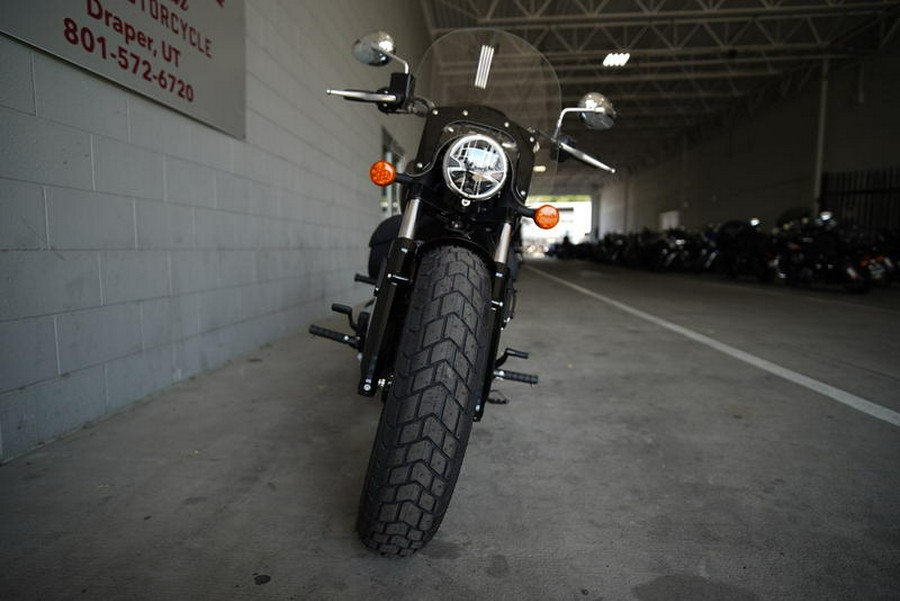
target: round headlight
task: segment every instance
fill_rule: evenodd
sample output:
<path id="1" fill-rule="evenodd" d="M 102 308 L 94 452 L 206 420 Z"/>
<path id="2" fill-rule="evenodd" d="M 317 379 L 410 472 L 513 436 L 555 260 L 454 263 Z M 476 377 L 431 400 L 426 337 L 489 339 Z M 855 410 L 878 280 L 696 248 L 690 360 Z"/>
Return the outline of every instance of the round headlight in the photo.
<path id="1" fill-rule="evenodd" d="M 479 134 L 471 134 L 458 139 L 451 144 L 445 155 L 443 163 L 445 181 L 454 192 L 469 200 L 483 200 L 498 194 L 506 180 L 508 172 L 508 160 L 500 144 L 490 137 Z"/>

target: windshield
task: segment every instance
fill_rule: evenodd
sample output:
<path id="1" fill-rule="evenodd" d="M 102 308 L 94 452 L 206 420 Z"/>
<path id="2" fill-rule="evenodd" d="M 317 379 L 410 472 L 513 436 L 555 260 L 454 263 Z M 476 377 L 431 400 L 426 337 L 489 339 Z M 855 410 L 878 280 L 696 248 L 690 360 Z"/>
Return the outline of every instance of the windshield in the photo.
<path id="1" fill-rule="evenodd" d="M 426 52 L 416 73 L 416 96 L 426 98 L 438 106 L 485 106 L 498 110 L 523 128 L 552 132 L 561 109 L 560 87 L 555 71 L 544 56 L 527 41 L 505 31 L 486 29 L 460 29 L 452 32 L 435 41 Z M 555 173 L 555 160 L 551 157 L 550 144 L 544 141 L 535 157 L 535 170 L 531 185 L 530 195 L 548 193 Z"/>

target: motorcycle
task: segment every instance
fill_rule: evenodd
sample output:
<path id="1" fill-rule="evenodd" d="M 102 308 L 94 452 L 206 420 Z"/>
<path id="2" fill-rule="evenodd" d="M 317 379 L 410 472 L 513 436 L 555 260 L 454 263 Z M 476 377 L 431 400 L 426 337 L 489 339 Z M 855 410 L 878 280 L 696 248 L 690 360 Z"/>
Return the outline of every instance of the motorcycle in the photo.
<path id="1" fill-rule="evenodd" d="M 615 170 L 578 149 L 561 131 L 564 117 L 576 113 L 590 128 L 605 129 L 614 125 L 615 109 L 606 97 L 595 93 L 586 95 L 577 106 L 560 111 L 560 90 L 556 74 L 545 57 L 526 41 L 504 31 L 473 29 L 449 33 L 432 44 L 414 76 L 407 62 L 396 55 L 393 37 L 381 31 L 365 35 L 353 45 L 353 55 L 364 64 L 379 66 L 395 60 L 404 67 L 391 75 L 389 85 L 376 91 L 333 89 L 326 93 L 352 101 L 374 103 L 382 113 L 420 116 L 425 120 L 417 153 L 404 174 L 383 160 L 372 164 L 369 177 L 379 186 L 403 185 L 402 217 L 382 223 L 373 238 L 369 274 L 357 274 L 356 281 L 374 285 L 374 302 L 354 317 L 352 307 L 336 304 L 331 309 L 348 316 L 352 334 L 312 325 L 309 333 L 345 344 L 357 350 L 361 368 L 357 393 L 371 398 L 380 392 L 383 407 L 364 483 L 356 526 L 363 543 L 380 554 L 407 556 L 422 548 L 439 529 L 457 482 L 473 423 L 482 419 L 494 379 L 537 384 L 538 376 L 505 369 L 507 359 L 529 357 L 525 352 L 509 348 L 499 353 L 501 332 L 515 316 L 516 235 L 521 218 L 532 219 L 541 228 L 551 228 L 559 221 L 558 211 L 550 205 L 527 206 L 528 195 L 552 182 L 557 160 L 571 156 L 594 167 L 610 171 Z"/>
<path id="2" fill-rule="evenodd" d="M 732 279 L 745 275 L 755 276 L 759 283 L 771 283 L 777 277 L 777 250 L 770 236 L 759 230 L 760 221 L 754 218 L 748 221 L 738 220 L 727 221 L 719 227 L 716 237 L 716 242 L 720 255 L 720 265 L 726 276 Z"/>
<path id="3" fill-rule="evenodd" d="M 776 240 L 776 244 L 779 249 L 777 263 L 779 277 L 791 286 L 801 286 L 808 287 L 816 283 L 841 285 L 850 292 L 865 293 L 871 289 L 872 283 L 869 273 L 860 256 L 854 252 L 851 244 L 844 233 L 840 231 L 829 213 L 825 212 L 814 220 L 807 219 L 784 226 Z"/>

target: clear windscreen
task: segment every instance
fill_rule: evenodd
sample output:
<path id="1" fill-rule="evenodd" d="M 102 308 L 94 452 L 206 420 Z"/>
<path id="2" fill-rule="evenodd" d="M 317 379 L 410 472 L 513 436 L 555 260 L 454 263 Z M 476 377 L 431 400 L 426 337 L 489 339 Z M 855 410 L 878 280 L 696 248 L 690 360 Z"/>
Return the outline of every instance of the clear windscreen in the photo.
<path id="1" fill-rule="evenodd" d="M 450 33 L 435 41 L 426 52 L 416 73 L 416 96 L 426 98 L 438 106 L 486 106 L 502 112 L 512 121 L 524 128 L 552 132 L 560 112 L 561 100 L 559 83 L 554 69 L 540 52 L 525 40 L 504 31 L 485 29 L 462 29 Z M 556 169 L 549 142 L 543 141 L 535 157 L 535 170 L 529 195 L 550 193 Z"/>

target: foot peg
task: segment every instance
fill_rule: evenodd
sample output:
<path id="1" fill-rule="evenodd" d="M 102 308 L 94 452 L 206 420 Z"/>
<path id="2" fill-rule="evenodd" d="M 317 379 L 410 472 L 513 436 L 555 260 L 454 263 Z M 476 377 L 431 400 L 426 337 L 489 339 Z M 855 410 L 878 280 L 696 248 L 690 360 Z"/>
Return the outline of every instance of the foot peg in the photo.
<path id="1" fill-rule="evenodd" d="M 359 351 L 359 343 L 360 341 L 358 337 L 315 325 L 314 324 L 309 326 L 309 333 L 313 335 L 325 338 L 346 344 Z"/>
<path id="2" fill-rule="evenodd" d="M 357 320 L 354 320 L 353 315 L 353 308 L 347 305 L 335 303 L 331 307 L 332 311 L 342 314 L 347 316 L 350 328 L 357 333 L 357 337 L 361 338 L 364 336 L 368 326 L 369 313 L 365 312 L 360 313 Z"/>
<path id="3" fill-rule="evenodd" d="M 368 323 L 369 314 L 365 312 L 360 313 L 359 320 L 354 322 L 353 315 L 353 309 L 351 306 L 335 303 L 331 307 L 332 311 L 342 314 L 347 316 L 351 330 L 357 332 L 357 335 L 353 335 L 347 334 L 312 324 L 309 329 L 309 332 L 314 335 L 346 344 L 357 350 L 361 350 L 363 346 L 363 339 Z"/>
<path id="4" fill-rule="evenodd" d="M 530 355 L 526 352 L 506 347 L 501 357 L 495 362 L 495 367 L 499 368 L 510 358 L 528 359 Z"/>
<path id="5" fill-rule="evenodd" d="M 495 368 L 493 372 L 493 379 L 506 380 L 536 385 L 539 379 L 536 375 L 529 374 L 500 369 L 501 366 L 510 358 L 528 359 L 529 353 L 510 348 L 506 348 L 501 356 L 495 363 Z"/>
<path id="6" fill-rule="evenodd" d="M 535 385 L 539 383 L 539 379 L 537 375 L 529 374 L 507 370 L 495 369 L 492 376 L 496 379 L 505 380 Z"/>

